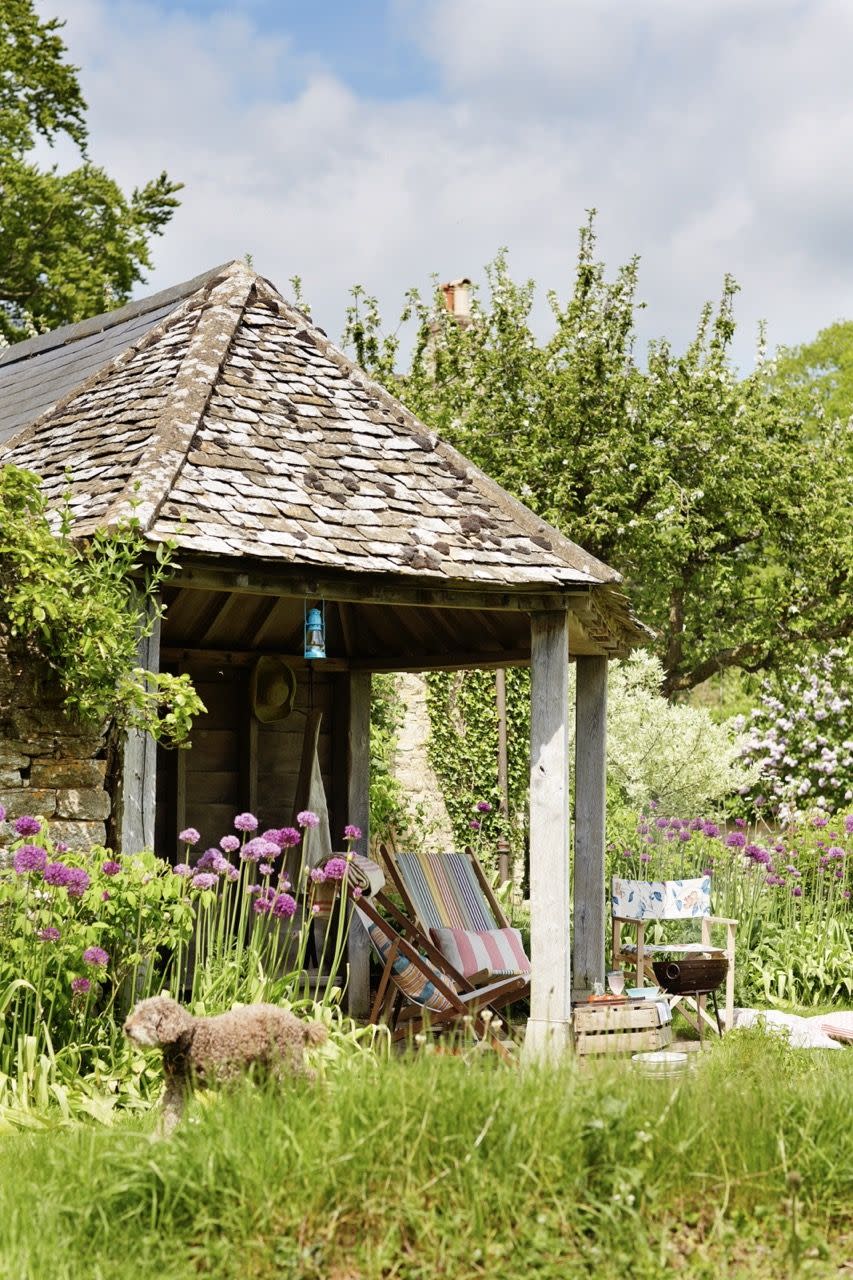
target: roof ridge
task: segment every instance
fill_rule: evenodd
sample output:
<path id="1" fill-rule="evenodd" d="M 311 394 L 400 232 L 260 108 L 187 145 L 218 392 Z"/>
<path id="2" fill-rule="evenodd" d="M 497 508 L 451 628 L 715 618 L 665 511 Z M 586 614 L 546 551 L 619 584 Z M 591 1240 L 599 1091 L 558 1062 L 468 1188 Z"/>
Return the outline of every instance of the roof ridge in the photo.
<path id="1" fill-rule="evenodd" d="M 45 351 L 70 345 L 79 340 L 101 333 L 161 307 L 173 301 L 177 304 L 196 294 L 210 282 L 222 275 L 236 260 L 221 264 L 181 283 L 123 304 L 119 307 L 47 331 L 11 344 L 0 350 L 0 367 L 5 367 L 28 359 Z"/>
<path id="2" fill-rule="evenodd" d="M 531 536 L 546 539 L 548 549 L 565 560 L 572 570 L 586 574 L 597 582 L 621 583 L 623 575 L 586 551 L 512 495 L 423 422 L 385 387 L 369 375 L 357 362 L 350 359 L 308 316 L 286 300 L 268 279 L 258 276 L 258 292 L 267 296 L 279 309 L 307 325 L 306 332 L 326 354 L 338 364 L 348 376 L 361 378 L 365 389 L 374 393 L 396 416 L 397 420 L 422 438 L 427 431 L 433 448 L 459 471 L 465 473 L 493 503 L 521 525 Z"/>
<path id="3" fill-rule="evenodd" d="M 260 277 L 244 263 L 237 260 L 227 265 L 223 274 L 205 287 L 205 297 L 178 371 L 158 417 L 157 424 L 135 467 L 144 477 L 138 482 L 131 476 L 97 523 L 108 526 L 132 517 L 137 519 L 143 531 L 150 529 L 181 471 L 228 354 L 247 302 Z"/>
<path id="4" fill-rule="evenodd" d="M 27 423 L 0 444 L 0 454 L 4 454 L 27 442 L 56 416 L 64 412 L 69 405 L 80 396 L 85 394 L 150 346 L 158 341 L 162 336 L 199 306 L 199 297 L 216 284 L 219 280 L 212 280 L 209 284 L 189 295 L 164 317 L 121 351 L 96 369 L 81 382 L 75 384 L 70 390 L 35 419 Z"/>

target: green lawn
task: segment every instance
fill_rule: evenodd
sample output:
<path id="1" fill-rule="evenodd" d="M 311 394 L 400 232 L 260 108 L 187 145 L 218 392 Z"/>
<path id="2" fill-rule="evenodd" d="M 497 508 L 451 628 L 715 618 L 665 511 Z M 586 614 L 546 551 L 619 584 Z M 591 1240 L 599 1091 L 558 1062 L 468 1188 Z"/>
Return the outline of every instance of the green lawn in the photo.
<path id="1" fill-rule="evenodd" d="M 836 1277 L 853 1252 L 853 1125 L 853 1051 L 798 1053 L 759 1033 L 737 1033 L 701 1056 L 695 1071 L 677 1082 L 641 1079 L 623 1061 L 536 1071 L 503 1066 L 486 1054 L 467 1059 L 431 1054 L 385 1062 L 363 1057 L 331 1071 L 320 1084 L 295 1083 L 279 1095 L 249 1087 L 196 1104 L 172 1140 L 152 1141 L 153 1117 L 108 1128 L 85 1126 L 0 1134 L 0 1275 L 5 1280 L 173 1280 L 196 1276 L 333 1280 L 544 1277 L 655 1280 L 665 1274 L 699 1277 Z"/>

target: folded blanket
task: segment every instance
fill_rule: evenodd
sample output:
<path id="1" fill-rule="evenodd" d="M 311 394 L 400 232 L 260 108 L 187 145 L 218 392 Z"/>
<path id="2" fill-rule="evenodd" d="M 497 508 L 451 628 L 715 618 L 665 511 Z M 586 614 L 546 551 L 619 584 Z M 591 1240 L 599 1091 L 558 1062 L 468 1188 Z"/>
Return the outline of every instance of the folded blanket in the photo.
<path id="1" fill-rule="evenodd" d="M 365 896 L 370 896 L 378 892 L 384 887 L 385 877 L 381 868 L 376 862 L 361 854 L 354 854 L 349 868 L 349 880 L 352 886 L 361 890 Z"/>

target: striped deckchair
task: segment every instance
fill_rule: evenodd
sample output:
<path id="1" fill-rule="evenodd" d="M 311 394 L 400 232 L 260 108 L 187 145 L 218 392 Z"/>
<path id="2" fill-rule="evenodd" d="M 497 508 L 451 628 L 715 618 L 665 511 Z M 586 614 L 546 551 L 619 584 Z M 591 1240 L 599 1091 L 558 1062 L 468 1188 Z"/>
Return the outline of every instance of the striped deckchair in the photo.
<path id="1" fill-rule="evenodd" d="M 390 852 L 383 844 L 380 851 L 384 864 L 410 918 L 416 922 L 423 939 L 437 946 L 452 966 L 457 980 L 462 977 L 476 985 L 509 975 L 529 975 L 529 965 L 517 930 L 513 929 L 472 850 L 435 853 Z"/>
<path id="2" fill-rule="evenodd" d="M 354 901 L 355 912 L 365 929 L 382 968 L 381 978 L 369 1019 L 370 1023 L 386 1022 L 393 1042 L 406 1039 L 428 1030 L 434 1032 L 466 1026 L 475 1037 L 482 1040 L 502 1056 L 508 1057 L 507 1049 L 501 1037 L 499 1024 L 493 1022 L 488 1010 L 501 1009 L 523 995 L 525 980 L 518 975 L 507 977 L 486 987 L 474 989 L 468 983 L 460 990 L 439 953 L 428 942 L 423 952 L 404 937 L 387 918 L 380 915 L 370 898 L 364 896 Z M 374 895 L 378 901 L 384 897 L 381 892 Z"/>

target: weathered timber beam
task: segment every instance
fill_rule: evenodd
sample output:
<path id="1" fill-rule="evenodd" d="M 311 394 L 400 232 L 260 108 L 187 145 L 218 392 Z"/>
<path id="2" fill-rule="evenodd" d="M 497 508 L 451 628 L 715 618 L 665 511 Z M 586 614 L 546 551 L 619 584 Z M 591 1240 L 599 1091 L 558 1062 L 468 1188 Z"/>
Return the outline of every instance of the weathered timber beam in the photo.
<path id="1" fill-rule="evenodd" d="M 534 613 L 531 618 L 531 725 L 530 804 L 531 1004 L 525 1039 L 524 1055 L 535 1059 L 559 1054 L 571 1044 L 571 1006 L 568 701 L 569 685 L 569 621 L 567 611 Z"/>
<path id="2" fill-rule="evenodd" d="M 453 608 L 534 612 L 566 609 L 576 603 L 580 606 L 586 601 L 589 589 L 585 587 L 560 589 L 472 589 L 468 584 L 431 584 L 424 580 L 409 581 L 381 576 L 310 573 L 302 566 L 296 571 L 261 569 L 256 566 L 225 568 L 194 562 L 185 557 L 170 581 L 171 586 L 262 595 L 288 595 L 296 597 L 317 597 L 366 604 L 388 604 Z"/>
<path id="3" fill-rule="evenodd" d="M 575 755 L 574 924 L 572 956 L 572 974 L 577 991 L 590 992 L 595 982 L 603 982 L 605 958 L 605 850 L 607 658 L 586 656 L 577 658 L 576 675 L 576 722 Z"/>

